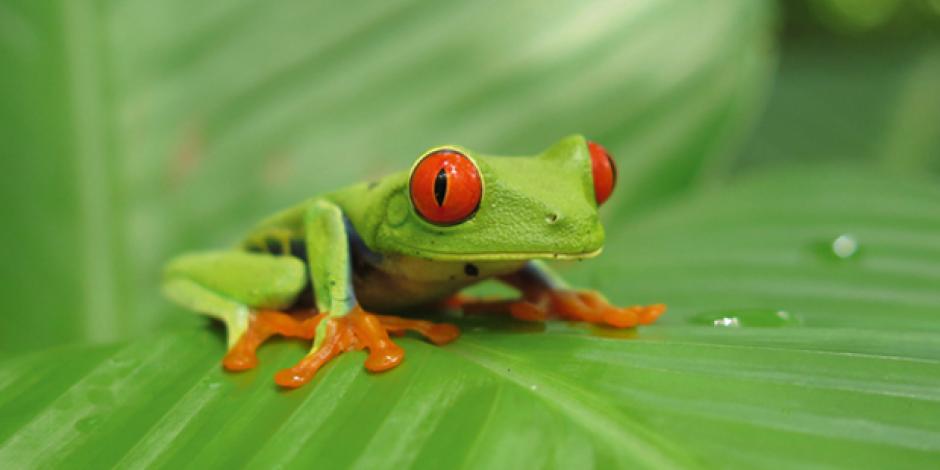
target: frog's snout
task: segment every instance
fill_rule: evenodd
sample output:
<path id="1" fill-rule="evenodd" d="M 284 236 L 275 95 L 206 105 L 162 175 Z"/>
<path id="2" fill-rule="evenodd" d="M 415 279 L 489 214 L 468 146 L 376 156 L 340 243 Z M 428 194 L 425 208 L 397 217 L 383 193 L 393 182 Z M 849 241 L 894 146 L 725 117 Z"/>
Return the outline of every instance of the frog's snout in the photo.
<path id="1" fill-rule="evenodd" d="M 577 250 L 592 251 L 597 249 L 599 243 L 594 235 L 602 230 L 598 216 L 594 214 L 573 214 L 560 210 L 547 210 L 544 219 L 546 225 L 544 227 L 556 237 L 564 238 L 569 242 L 578 246 Z"/>

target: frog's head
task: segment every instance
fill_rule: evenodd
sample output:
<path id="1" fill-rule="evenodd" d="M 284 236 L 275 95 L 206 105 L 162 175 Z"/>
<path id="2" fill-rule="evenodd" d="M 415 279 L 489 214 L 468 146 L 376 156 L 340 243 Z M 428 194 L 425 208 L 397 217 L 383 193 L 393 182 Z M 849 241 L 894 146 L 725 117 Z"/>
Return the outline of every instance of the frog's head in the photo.
<path id="1" fill-rule="evenodd" d="M 393 252 L 437 260 L 516 260 L 546 258 L 575 259 L 595 256 L 601 251 L 605 234 L 598 216 L 598 207 L 610 196 L 616 175 L 612 160 L 603 148 L 576 135 L 561 140 L 539 155 L 532 157 L 497 157 L 480 155 L 468 149 L 453 145 L 432 148 L 418 158 L 407 177 L 389 197 L 384 217 L 377 230 L 375 242 L 383 252 Z"/>

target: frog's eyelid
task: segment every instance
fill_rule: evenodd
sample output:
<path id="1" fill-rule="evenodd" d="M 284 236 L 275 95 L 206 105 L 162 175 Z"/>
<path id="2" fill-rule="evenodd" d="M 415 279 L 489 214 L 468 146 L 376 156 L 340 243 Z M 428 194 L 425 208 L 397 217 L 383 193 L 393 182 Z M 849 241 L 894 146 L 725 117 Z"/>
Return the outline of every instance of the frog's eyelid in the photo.
<path id="1" fill-rule="evenodd" d="M 598 206 L 602 205 L 611 195 L 615 186 L 617 177 L 617 170 L 614 160 L 606 149 L 597 143 L 588 141 L 588 145 L 591 161 L 592 178 L 595 200 Z"/>

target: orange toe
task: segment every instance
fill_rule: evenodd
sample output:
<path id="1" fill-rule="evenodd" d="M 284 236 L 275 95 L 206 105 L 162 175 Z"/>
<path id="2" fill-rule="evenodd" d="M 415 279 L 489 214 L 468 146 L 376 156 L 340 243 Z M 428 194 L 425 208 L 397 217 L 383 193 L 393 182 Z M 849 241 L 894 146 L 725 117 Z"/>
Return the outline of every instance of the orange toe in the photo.
<path id="1" fill-rule="evenodd" d="M 455 325 L 446 323 L 434 323 L 423 320 L 408 319 L 394 316 L 376 315 L 382 325 L 389 334 L 401 335 L 406 331 L 415 331 L 423 336 L 435 345 L 442 345 L 453 341 L 459 337 L 460 331 Z"/>
<path id="2" fill-rule="evenodd" d="M 548 296 L 550 303 L 552 312 L 559 315 L 563 318 L 570 320 L 597 323 L 601 321 L 603 316 L 604 310 L 593 295 L 589 295 L 574 291 L 549 291 Z"/>
<path id="3" fill-rule="evenodd" d="M 596 324 L 602 324 L 618 328 L 628 328 L 653 323 L 666 309 L 665 305 L 661 304 L 646 306 L 639 306 L 617 307 L 610 304 L 600 293 L 593 291 L 550 291 L 546 294 L 549 299 L 553 312 L 566 319 Z"/>
<path id="4" fill-rule="evenodd" d="M 477 314 L 508 313 L 514 318 L 526 321 L 544 321 L 554 315 L 566 320 L 606 325 L 618 328 L 626 328 L 653 323 L 666 309 L 665 305 L 659 304 L 644 306 L 617 307 L 612 305 L 597 291 L 547 290 L 527 294 L 526 298 L 517 300 L 471 300 L 461 297 L 459 301 L 466 314 Z"/>
<path id="5" fill-rule="evenodd" d="M 388 347 L 378 350 L 371 351 L 363 366 L 371 372 L 382 372 L 393 368 L 400 364 L 404 358 L 404 350 L 393 343 Z"/>
<path id="6" fill-rule="evenodd" d="M 441 324 L 435 324 L 427 331 L 425 335 L 429 341 L 436 345 L 443 345 L 451 342 L 457 339 L 460 335 L 460 331 L 458 327 L 452 324 L 443 323 Z"/>
<path id="7" fill-rule="evenodd" d="M 349 346 L 351 339 L 346 331 L 340 331 L 339 320 L 333 319 L 327 323 L 325 340 L 318 349 L 305 357 L 293 367 L 279 371 L 275 376 L 275 382 L 279 385 L 286 388 L 296 388 L 310 381 L 319 369 Z"/>
<path id="8" fill-rule="evenodd" d="M 286 388 L 296 388 L 310 381 L 321 367 L 337 356 L 348 351 L 367 349 L 370 354 L 363 365 L 368 371 L 381 372 L 395 367 L 403 361 L 405 354 L 404 350 L 392 341 L 389 334 L 400 334 L 411 329 L 422 334 L 435 344 L 443 344 L 455 340 L 460 334 L 456 326 L 448 324 L 435 324 L 427 321 L 406 319 L 398 317 L 375 315 L 367 312 L 357 305 L 345 316 L 328 319 L 324 340 L 318 349 L 304 358 L 295 366 L 278 372 L 275 376 L 275 383 Z M 302 331 L 306 333 L 309 328 L 315 328 L 320 318 L 304 320 Z"/>
<path id="9" fill-rule="evenodd" d="M 277 334 L 284 336 L 304 338 L 308 335 L 311 328 L 315 329 L 316 325 L 323 316 L 321 315 L 313 316 L 310 320 L 305 320 L 303 315 L 295 316 L 282 312 L 271 310 L 258 310 L 251 313 L 248 328 L 239 340 L 228 352 L 223 360 L 223 366 L 230 371 L 243 371 L 256 367 L 258 363 L 256 352 L 259 347 L 271 337 Z"/>
<path id="10" fill-rule="evenodd" d="M 635 310 L 631 308 L 617 308 L 614 307 L 605 309 L 602 317 L 603 319 L 603 323 L 618 328 L 626 328 L 635 326 L 639 323 L 639 319 Z"/>
<path id="11" fill-rule="evenodd" d="M 654 304 L 643 308 L 645 309 L 639 314 L 639 320 L 640 324 L 651 324 L 655 322 L 662 314 L 666 312 L 666 306 L 663 304 Z"/>
<path id="12" fill-rule="evenodd" d="M 238 351 L 234 348 L 229 351 L 223 359 L 223 366 L 227 371 L 238 372 L 251 369 L 258 365 L 258 360 L 254 352 Z"/>
<path id="13" fill-rule="evenodd" d="M 544 306 L 523 300 L 510 304 L 509 311 L 512 317 L 524 321 L 545 321 L 548 316 L 548 309 Z"/>
<path id="14" fill-rule="evenodd" d="M 365 363 L 367 369 L 374 372 L 384 371 L 396 366 L 403 360 L 404 351 L 391 340 L 386 330 L 377 316 L 367 313 L 357 306 L 345 318 L 353 329 L 356 336 L 369 351 L 369 356 Z"/>

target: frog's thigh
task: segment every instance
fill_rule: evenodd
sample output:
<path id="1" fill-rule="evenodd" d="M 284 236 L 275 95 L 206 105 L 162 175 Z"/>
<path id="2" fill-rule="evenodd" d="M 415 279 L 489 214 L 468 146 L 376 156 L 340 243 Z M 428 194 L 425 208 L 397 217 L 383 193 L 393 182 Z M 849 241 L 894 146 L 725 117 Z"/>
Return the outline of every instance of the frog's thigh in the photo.
<path id="1" fill-rule="evenodd" d="M 227 252 L 207 252 L 183 255 L 170 262 L 164 272 L 164 290 L 168 297 L 188 308 L 218 318 L 227 324 L 229 345 L 237 341 L 248 326 L 248 314 L 251 308 L 280 309 L 290 306 L 305 287 L 307 280 L 305 267 L 302 261 L 293 257 L 231 251 Z"/>

